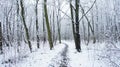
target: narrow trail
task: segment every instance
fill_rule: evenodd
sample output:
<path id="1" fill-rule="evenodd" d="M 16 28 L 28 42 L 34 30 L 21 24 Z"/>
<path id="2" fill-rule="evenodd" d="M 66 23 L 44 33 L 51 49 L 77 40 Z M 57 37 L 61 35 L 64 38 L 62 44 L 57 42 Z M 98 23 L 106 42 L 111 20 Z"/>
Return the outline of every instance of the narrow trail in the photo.
<path id="1" fill-rule="evenodd" d="M 67 67 L 68 63 L 68 59 L 69 60 L 67 56 L 68 46 L 68 45 L 64 43 L 66 46 L 62 54 L 60 55 L 63 56 L 62 63 L 61 62 L 60 67 Z"/>
<path id="2" fill-rule="evenodd" d="M 67 58 L 68 45 L 65 43 L 61 43 L 65 45 L 65 48 L 61 51 L 63 52 L 58 53 L 60 54 L 58 55 L 54 58 L 53 58 L 51 62 L 52 62 L 51 65 L 50 63 L 48 67 L 57 67 L 55 66 L 60 67 L 70 67 L 68 66 L 69 60 L 68 56 Z"/>

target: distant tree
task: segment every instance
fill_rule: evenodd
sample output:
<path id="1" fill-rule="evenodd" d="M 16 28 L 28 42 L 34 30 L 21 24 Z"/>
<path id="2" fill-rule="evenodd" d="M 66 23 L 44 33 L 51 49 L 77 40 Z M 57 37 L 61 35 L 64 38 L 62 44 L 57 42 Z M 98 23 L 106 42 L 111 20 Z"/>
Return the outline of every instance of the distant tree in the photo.
<path id="1" fill-rule="evenodd" d="M 2 49 L 2 30 L 1 21 L 0 24 L 0 48 L 1 54 L 3 52 Z"/>
<path id="2" fill-rule="evenodd" d="M 92 9 L 91 13 L 92 25 L 93 32 L 92 30 L 93 38 L 93 43 L 96 43 L 95 30 L 95 24 L 93 12 L 94 12 Z"/>
<path id="3" fill-rule="evenodd" d="M 7 7 L 5 8 L 4 9 L 5 21 L 6 25 L 5 23 L 6 31 L 6 36 L 7 36 L 4 40 L 6 41 L 6 45 L 9 46 L 11 46 L 11 34 L 10 36 L 11 32 L 10 34 L 11 30 L 11 24 L 10 26 L 11 23 L 9 19 L 10 19 L 10 15 L 12 11 L 13 6 L 10 6 L 10 8 Z"/>
<path id="4" fill-rule="evenodd" d="M 16 7 L 17 11 L 16 9 L 17 17 L 17 45 L 18 43 L 17 48 L 18 53 L 19 52 L 20 42 L 20 37 L 22 39 L 20 35 L 20 22 L 19 24 L 20 15 L 19 10 L 20 12 L 19 5 L 20 7 L 19 0 L 16 0 Z"/>
<path id="5" fill-rule="evenodd" d="M 46 31 L 45 26 L 45 22 L 44 11 L 43 13 L 43 41 L 45 44 L 46 40 Z"/>
<path id="6" fill-rule="evenodd" d="M 53 22 L 52 20 L 53 24 L 53 28 L 52 26 L 53 34 L 53 44 L 55 41 L 55 9 L 53 7 Z M 54 0 L 54 4 L 55 6 L 55 2 Z"/>
<path id="7" fill-rule="evenodd" d="M 60 12 L 60 7 L 61 5 L 59 0 L 58 1 L 58 13 L 57 18 L 57 22 L 58 34 L 59 43 L 61 43 L 61 27 L 59 19 L 60 21 L 60 15 L 61 17 Z"/>
<path id="8" fill-rule="evenodd" d="M 83 31 L 84 41 L 86 44 L 86 30 L 84 18 L 83 17 L 82 21 Z M 82 14 L 83 16 L 83 11 Z"/>
<path id="9" fill-rule="evenodd" d="M 39 37 L 39 33 L 38 28 L 39 30 L 38 21 L 38 4 L 39 0 L 36 0 L 35 10 L 36 20 L 36 31 L 37 43 L 37 48 L 41 47 L 40 46 L 39 41 L 40 41 Z"/>

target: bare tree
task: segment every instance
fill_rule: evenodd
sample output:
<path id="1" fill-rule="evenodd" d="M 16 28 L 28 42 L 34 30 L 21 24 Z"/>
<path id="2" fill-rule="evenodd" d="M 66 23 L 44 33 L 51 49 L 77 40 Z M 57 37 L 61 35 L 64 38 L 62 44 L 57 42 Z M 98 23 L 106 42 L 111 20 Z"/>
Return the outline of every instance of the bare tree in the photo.
<path id="1" fill-rule="evenodd" d="M 79 0 L 75 0 L 75 8 L 76 6 L 75 11 L 75 18 L 76 30 L 75 36 L 76 38 L 76 48 L 79 53 L 81 50 L 81 45 L 80 47 L 81 43 L 81 40 L 79 30 L 79 3 L 80 1 Z"/>
<path id="2" fill-rule="evenodd" d="M 47 10 L 47 0 L 44 0 L 44 9 L 46 22 L 47 31 L 48 35 L 48 39 L 50 47 L 50 50 L 52 50 L 53 46 L 52 36 L 50 27 L 48 15 Z"/>
<path id="3" fill-rule="evenodd" d="M 52 28 L 53 32 L 53 44 L 55 41 L 55 9 L 53 7 L 53 22 L 52 20 L 53 24 L 53 28 L 52 26 L 53 30 Z M 55 0 L 54 1 L 54 6 L 55 4 Z"/>
<path id="4" fill-rule="evenodd" d="M 20 32 L 20 25 L 19 21 L 20 17 L 19 12 L 20 11 L 19 7 L 20 5 L 19 4 L 19 0 L 16 0 L 16 6 L 17 12 L 16 10 L 17 14 L 17 45 L 18 43 L 17 48 L 18 53 L 19 52 L 20 42 L 20 37 L 21 39 Z"/>
<path id="5" fill-rule="evenodd" d="M 58 10 L 57 21 L 58 33 L 59 43 L 61 43 L 61 28 L 59 27 L 61 27 L 59 19 L 60 19 L 60 5 L 61 5 L 59 0 L 58 1 Z"/>
<path id="6" fill-rule="evenodd" d="M 30 38 L 28 30 L 25 19 L 25 9 L 23 4 L 23 0 L 20 0 L 21 10 L 21 16 L 22 20 L 25 30 L 26 37 L 29 48 L 32 53 L 32 48 L 30 40 Z"/>
<path id="7" fill-rule="evenodd" d="M 0 53 L 4 52 L 2 50 L 2 30 L 1 21 L 0 24 L 0 50 L 1 52 Z"/>
<path id="8" fill-rule="evenodd" d="M 41 47 L 38 45 L 40 45 L 39 42 L 40 41 L 39 37 L 39 33 L 38 28 L 39 30 L 38 21 L 38 4 L 39 0 L 36 0 L 35 10 L 36 18 L 36 31 L 37 43 L 37 48 Z"/>
<path id="9" fill-rule="evenodd" d="M 71 17 L 72 21 L 71 19 L 72 23 L 72 28 L 74 39 L 75 44 L 76 46 L 76 42 L 75 31 L 75 27 L 74 16 L 73 9 L 74 7 L 72 5 L 71 0 L 70 1 L 70 7 Z"/>
<path id="10" fill-rule="evenodd" d="M 75 8 L 72 6 L 72 4 L 71 4 L 71 0 L 70 1 L 71 20 L 72 20 L 73 37 L 74 36 L 75 46 L 77 51 L 79 52 L 81 51 L 81 46 L 80 46 L 81 45 L 81 38 L 80 38 L 80 33 L 79 33 L 79 0 L 75 0 Z M 75 14 L 73 13 L 73 10 L 75 11 Z M 75 17 L 75 22 L 73 17 Z M 73 9 L 74 8 L 74 9 Z"/>
<path id="11" fill-rule="evenodd" d="M 45 25 L 45 21 L 44 12 L 43 14 L 43 41 L 45 44 L 46 40 L 46 32 Z"/>

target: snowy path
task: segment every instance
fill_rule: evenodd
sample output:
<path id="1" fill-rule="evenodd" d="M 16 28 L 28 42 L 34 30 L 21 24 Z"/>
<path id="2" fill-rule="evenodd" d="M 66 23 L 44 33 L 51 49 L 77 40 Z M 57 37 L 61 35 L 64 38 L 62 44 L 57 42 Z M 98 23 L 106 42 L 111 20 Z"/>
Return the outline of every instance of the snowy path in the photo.
<path id="1" fill-rule="evenodd" d="M 63 56 L 62 63 L 61 62 L 60 67 L 68 67 L 69 59 L 67 56 L 68 46 L 68 45 L 64 43 L 66 45 L 65 49 L 64 49 L 62 54 L 60 55 Z"/>
<path id="2" fill-rule="evenodd" d="M 69 67 L 69 58 L 67 56 L 68 49 L 68 45 L 66 43 L 62 43 L 66 46 L 65 47 L 61 52 L 62 53 L 60 53 L 55 57 L 51 60 L 51 64 L 49 64 L 49 67 Z"/>
<path id="3" fill-rule="evenodd" d="M 43 50 L 43 48 L 39 49 L 32 53 L 30 53 L 26 56 L 23 58 L 22 58 L 18 61 L 16 61 L 15 57 L 14 60 L 11 62 L 13 63 L 9 62 L 6 64 L 0 64 L 0 67 L 119 67 L 120 63 L 120 61 L 117 59 L 120 59 L 120 52 L 118 51 L 107 51 L 109 50 L 105 48 L 105 44 L 103 43 L 104 44 L 98 43 L 94 44 L 92 43 L 87 46 L 86 46 L 83 42 L 81 46 L 82 48 L 82 52 L 77 52 L 75 48 L 74 41 L 63 41 L 63 43 L 61 44 L 55 45 L 53 50 L 50 50 L 45 47 Z M 14 62 L 15 60 L 15 64 Z M 106 49 L 103 49 L 104 48 Z"/>

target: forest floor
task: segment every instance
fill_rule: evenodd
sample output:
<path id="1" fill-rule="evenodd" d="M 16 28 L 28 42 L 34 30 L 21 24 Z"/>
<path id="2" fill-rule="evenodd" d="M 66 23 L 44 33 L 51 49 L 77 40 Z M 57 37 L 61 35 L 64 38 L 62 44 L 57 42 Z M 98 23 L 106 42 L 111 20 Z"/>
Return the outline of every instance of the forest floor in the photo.
<path id="1" fill-rule="evenodd" d="M 87 47 L 83 42 L 81 46 L 82 48 L 82 52 L 80 52 L 80 53 L 75 50 L 74 42 L 72 41 L 63 41 L 62 44 L 58 44 L 54 46 L 53 50 L 49 50 L 49 46 L 47 47 L 45 46 L 49 44 L 44 45 L 44 48 L 41 48 L 37 50 L 36 49 L 32 52 L 34 53 L 28 53 L 24 55 L 15 56 L 17 57 L 12 56 L 14 57 L 9 57 L 9 58 L 8 60 L 8 56 L 4 56 L 7 54 L 0 55 L 0 67 L 120 67 L 120 48 L 119 43 L 114 44 L 106 43 L 95 43 L 97 44 L 90 43 Z"/>

